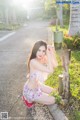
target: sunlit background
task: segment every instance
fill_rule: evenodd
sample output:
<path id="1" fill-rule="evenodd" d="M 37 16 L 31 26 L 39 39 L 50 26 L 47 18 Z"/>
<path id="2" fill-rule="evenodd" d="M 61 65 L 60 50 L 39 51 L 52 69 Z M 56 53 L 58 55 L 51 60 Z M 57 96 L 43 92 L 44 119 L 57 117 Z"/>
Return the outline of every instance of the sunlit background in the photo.
<path id="1" fill-rule="evenodd" d="M 25 9 L 27 10 L 27 9 L 31 8 L 31 7 L 34 2 L 34 0 L 12 0 L 12 4 L 14 4 L 16 6 L 21 6 Z"/>
<path id="2" fill-rule="evenodd" d="M 27 18 L 29 19 L 30 17 L 33 17 L 33 15 L 36 16 L 34 15 L 36 13 L 36 8 L 38 10 L 39 13 L 38 14 L 40 13 L 40 12 L 43 8 L 42 4 L 44 1 L 43 0 L 12 0 L 12 5 L 24 11 L 26 11 Z M 40 9 L 41 9 L 41 10 Z M 40 11 L 39 11 L 40 10 Z"/>
<path id="3" fill-rule="evenodd" d="M 0 29 L 4 29 L 4 27 L 7 27 L 7 24 L 9 29 L 9 26 L 21 25 L 26 23 L 27 21 L 35 19 L 43 19 L 50 18 L 54 15 L 56 15 L 56 13 L 55 9 L 56 9 L 54 5 L 54 0 L 53 1 L 51 0 L 0 0 Z"/>

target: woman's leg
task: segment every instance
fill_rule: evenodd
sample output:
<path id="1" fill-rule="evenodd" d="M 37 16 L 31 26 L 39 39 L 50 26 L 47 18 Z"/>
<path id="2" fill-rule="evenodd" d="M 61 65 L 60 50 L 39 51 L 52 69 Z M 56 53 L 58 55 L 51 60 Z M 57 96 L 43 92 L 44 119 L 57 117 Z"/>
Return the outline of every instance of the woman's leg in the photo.
<path id="1" fill-rule="evenodd" d="M 43 91 L 45 93 L 50 94 L 54 89 L 51 87 L 44 84 L 40 82 L 38 83 L 40 84 L 38 84 L 42 92 Z"/>
<path id="2" fill-rule="evenodd" d="M 43 92 L 42 91 L 42 95 L 41 95 L 37 98 L 35 98 L 34 102 L 36 102 L 47 105 L 54 104 L 55 102 L 55 97 L 51 96 L 50 96 L 47 94 Z"/>

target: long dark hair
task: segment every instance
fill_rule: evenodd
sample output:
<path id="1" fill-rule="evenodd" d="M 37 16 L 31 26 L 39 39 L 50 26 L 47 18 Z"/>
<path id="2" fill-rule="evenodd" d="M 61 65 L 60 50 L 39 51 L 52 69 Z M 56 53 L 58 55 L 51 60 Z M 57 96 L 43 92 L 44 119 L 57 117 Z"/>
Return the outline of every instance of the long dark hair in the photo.
<path id="1" fill-rule="evenodd" d="M 34 45 L 30 54 L 30 56 L 28 60 L 28 65 L 27 63 L 28 67 L 28 70 L 30 70 L 29 63 L 30 65 L 30 60 L 36 58 L 36 54 L 38 50 L 41 46 L 45 46 L 46 50 L 47 48 L 47 43 L 45 41 L 39 40 L 41 41 L 37 41 Z"/>

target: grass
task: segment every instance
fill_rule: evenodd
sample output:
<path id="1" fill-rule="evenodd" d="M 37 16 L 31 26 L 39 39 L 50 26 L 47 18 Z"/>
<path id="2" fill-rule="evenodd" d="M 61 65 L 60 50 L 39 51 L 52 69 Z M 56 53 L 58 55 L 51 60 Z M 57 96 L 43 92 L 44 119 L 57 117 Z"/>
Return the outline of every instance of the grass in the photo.
<path id="1" fill-rule="evenodd" d="M 71 90 L 72 96 L 73 96 L 78 99 L 80 100 L 80 51 L 73 51 L 72 53 L 72 57 L 70 67 L 70 71 L 69 69 L 70 75 L 70 80 Z"/>

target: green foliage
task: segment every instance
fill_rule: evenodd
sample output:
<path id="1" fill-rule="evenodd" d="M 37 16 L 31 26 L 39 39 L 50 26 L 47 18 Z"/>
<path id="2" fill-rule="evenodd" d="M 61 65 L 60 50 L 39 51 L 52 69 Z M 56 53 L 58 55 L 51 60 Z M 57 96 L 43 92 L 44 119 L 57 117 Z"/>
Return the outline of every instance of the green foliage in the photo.
<path id="1" fill-rule="evenodd" d="M 71 57 L 71 61 L 69 70 L 70 76 L 70 89 L 72 96 L 80 100 L 80 51 L 73 51 Z M 61 66 L 60 60 L 58 57 L 59 65 L 55 70 L 54 73 L 49 76 L 45 83 L 50 86 L 54 88 L 54 87 L 57 88 L 58 88 L 58 75 L 61 74 L 62 74 L 63 70 L 63 68 Z"/>
<path id="2" fill-rule="evenodd" d="M 80 51 L 80 37 L 77 35 L 71 37 L 67 35 L 65 35 L 64 38 L 64 42 L 67 46 L 69 48 L 75 50 L 75 49 L 79 49 Z"/>
<path id="3" fill-rule="evenodd" d="M 68 34 L 68 30 L 66 29 L 68 29 L 68 25 L 65 25 L 64 29 L 63 27 L 62 29 L 59 25 L 57 26 L 59 31 L 63 31 L 64 34 Z M 52 26 L 50 27 L 53 32 L 56 30 L 56 26 Z"/>
<path id="4" fill-rule="evenodd" d="M 52 18 L 56 16 L 56 7 L 55 9 L 56 4 L 55 3 L 54 5 L 55 1 L 45 0 L 45 6 L 44 4 L 46 16 L 49 18 Z"/>
<path id="5" fill-rule="evenodd" d="M 54 98 L 55 96 L 56 102 L 57 103 L 59 104 L 61 101 L 62 97 L 57 93 L 53 93 Z"/>
<path id="6" fill-rule="evenodd" d="M 70 5 L 68 4 L 65 4 L 62 6 L 66 9 L 64 10 L 68 10 Z"/>
<path id="7" fill-rule="evenodd" d="M 80 49 L 80 38 L 77 34 L 76 36 L 73 36 L 73 45 L 75 49 Z"/>
<path id="8" fill-rule="evenodd" d="M 72 111 L 74 112 L 70 114 L 69 119 L 70 120 L 80 120 L 80 111 L 76 110 L 74 111 Z"/>
<path id="9" fill-rule="evenodd" d="M 54 1 L 46 0 L 45 1 L 45 10 L 51 10 L 52 8 L 53 6 L 54 8 Z"/>
<path id="10" fill-rule="evenodd" d="M 72 38 L 68 36 L 64 36 L 63 41 L 66 45 L 68 49 L 72 49 L 73 47 L 73 39 Z"/>
<path id="11" fill-rule="evenodd" d="M 53 74 L 50 75 L 46 81 L 45 84 L 49 85 L 49 86 L 57 88 L 58 86 L 58 75 L 61 74 L 62 68 L 61 66 L 58 66 L 55 70 Z"/>
<path id="12" fill-rule="evenodd" d="M 70 120 L 80 120 L 80 51 L 72 51 L 71 56 L 71 60 L 69 68 L 70 78 L 70 87 L 71 97 L 68 104 L 64 110 L 66 113 L 69 119 Z M 54 88 L 58 88 L 58 75 L 62 73 L 63 69 L 62 69 L 61 65 L 60 61 L 61 62 L 59 58 L 57 58 L 58 60 L 59 66 L 55 69 L 54 73 L 49 76 L 46 82 L 46 84 Z M 57 92 L 53 92 L 52 95 L 55 96 L 56 100 L 56 101 L 58 104 L 61 103 L 61 97 Z M 62 109 L 62 106 L 61 107 Z"/>
<path id="13" fill-rule="evenodd" d="M 72 52 L 71 62 L 69 71 L 70 73 L 70 87 L 72 95 L 73 96 L 78 99 L 80 100 L 80 51 L 74 51 L 76 52 Z"/>
<path id="14" fill-rule="evenodd" d="M 74 36 L 69 36 L 68 33 L 68 27 L 69 26 L 65 25 L 65 28 L 60 28 L 60 26 L 58 26 L 58 29 L 59 31 L 63 31 L 64 36 L 63 40 L 63 44 L 66 44 L 67 48 L 74 50 L 80 50 L 80 36 L 78 34 Z M 56 26 L 52 27 L 54 26 L 50 27 L 53 32 L 56 31 Z"/>

